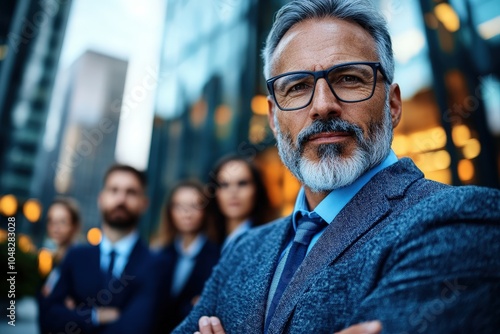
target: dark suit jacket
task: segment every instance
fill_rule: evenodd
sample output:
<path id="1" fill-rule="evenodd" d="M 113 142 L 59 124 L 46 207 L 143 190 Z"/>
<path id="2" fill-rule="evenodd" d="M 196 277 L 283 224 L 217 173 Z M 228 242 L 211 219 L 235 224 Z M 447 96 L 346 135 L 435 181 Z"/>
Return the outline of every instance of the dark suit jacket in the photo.
<path id="1" fill-rule="evenodd" d="M 409 159 L 404 159 L 375 175 L 343 209 L 325 231 L 298 269 L 284 293 L 270 324 L 269 333 L 332 333 L 359 322 L 377 319 L 382 321 L 385 333 L 397 334 L 410 333 L 498 333 L 500 326 L 500 191 L 478 187 L 451 187 L 424 179 L 422 174 Z M 287 217 L 271 224 L 254 229 L 235 242 L 230 250 L 225 252 L 205 288 L 200 301 L 190 315 L 173 333 L 191 333 L 197 330 L 199 316 L 219 316 L 227 333 L 262 333 L 269 287 L 281 252 L 286 243 L 291 226 L 291 218 Z"/>
<path id="2" fill-rule="evenodd" d="M 121 277 L 110 282 L 105 282 L 105 277 L 100 268 L 100 252 L 98 246 L 78 246 L 68 252 L 61 266 L 61 276 L 53 291 L 44 303 L 40 315 L 46 328 L 53 333 L 67 332 L 92 333 L 150 333 L 152 325 L 155 307 L 155 292 L 158 287 L 158 280 L 155 275 L 156 266 L 157 264 L 147 248 L 142 242 L 138 241 L 130 255 Z M 91 320 L 91 308 L 100 306 L 111 306 L 119 308 L 121 314 L 119 320 L 108 325 L 94 326 Z M 76 307 L 72 310 L 65 307 L 65 300 L 69 296 L 75 303 Z"/>
<path id="3" fill-rule="evenodd" d="M 179 255 L 173 244 L 164 248 L 161 253 L 163 268 L 166 272 L 167 281 L 162 282 L 162 289 L 167 296 L 161 298 L 168 301 L 168 305 L 165 305 L 165 310 L 163 313 L 164 320 L 162 329 L 157 332 L 169 333 L 189 314 L 193 307 L 192 302 L 195 297 L 201 295 L 205 283 L 211 275 L 212 269 L 218 262 L 220 255 L 220 247 L 217 245 L 207 240 L 196 258 L 194 267 L 187 281 L 179 294 L 175 297 L 170 294 L 175 267 L 178 261 Z"/>

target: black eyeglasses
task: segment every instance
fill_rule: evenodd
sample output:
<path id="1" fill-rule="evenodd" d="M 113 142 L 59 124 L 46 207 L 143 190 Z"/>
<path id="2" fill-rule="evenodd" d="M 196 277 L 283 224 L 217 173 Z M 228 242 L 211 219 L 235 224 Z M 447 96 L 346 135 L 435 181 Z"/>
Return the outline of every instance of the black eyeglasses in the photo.
<path id="1" fill-rule="evenodd" d="M 277 105 L 281 110 L 288 111 L 300 109 L 309 105 L 312 101 L 316 84 L 318 79 L 323 78 L 328 82 L 330 89 L 336 98 L 341 101 L 351 103 L 364 101 L 369 99 L 373 96 L 377 79 L 377 71 L 378 69 L 385 78 L 384 70 L 379 62 L 352 62 L 336 65 L 326 70 L 313 72 L 314 71 L 299 71 L 284 73 L 267 80 L 267 86 L 269 91 Z"/>

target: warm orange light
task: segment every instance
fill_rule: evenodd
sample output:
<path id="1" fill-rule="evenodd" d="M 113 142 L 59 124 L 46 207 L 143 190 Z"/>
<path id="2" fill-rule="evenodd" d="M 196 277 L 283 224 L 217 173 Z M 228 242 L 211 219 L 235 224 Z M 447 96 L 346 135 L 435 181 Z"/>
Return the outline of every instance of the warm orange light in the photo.
<path id="1" fill-rule="evenodd" d="M 471 137 L 471 133 L 469 128 L 465 125 L 458 125 L 452 128 L 452 139 L 455 145 L 455 146 L 460 147 L 464 146 L 466 143 Z"/>
<path id="2" fill-rule="evenodd" d="M 262 142 L 265 138 L 267 134 L 267 118 L 260 115 L 253 115 L 250 121 L 249 134 L 249 138 L 250 142 L 256 144 Z"/>
<path id="3" fill-rule="evenodd" d="M 294 205 L 290 203 L 286 203 L 283 207 L 281 211 L 281 216 L 286 216 L 290 215 L 293 211 Z"/>
<path id="4" fill-rule="evenodd" d="M 477 139 L 473 138 L 466 142 L 462 150 L 463 150 L 463 154 L 466 159 L 471 159 L 475 158 L 479 155 L 481 151 L 481 147 L 480 143 Z"/>
<path id="5" fill-rule="evenodd" d="M 23 213 L 28 220 L 32 223 L 33 223 L 37 222 L 40 218 L 42 211 L 42 207 L 39 201 L 35 199 L 28 199 L 23 206 Z"/>
<path id="6" fill-rule="evenodd" d="M 445 132 L 443 128 L 439 127 L 435 127 L 428 130 L 416 132 L 409 135 L 409 145 L 408 149 L 414 153 L 422 153 L 426 152 L 440 149 L 445 146 L 447 137 Z"/>
<path id="7" fill-rule="evenodd" d="M 25 253 L 28 253 L 35 250 L 35 246 L 33 244 L 31 240 L 28 236 L 23 234 L 24 235 L 19 235 L 18 240 L 18 245 L 20 250 Z"/>
<path id="8" fill-rule="evenodd" d="M 220 126 L 224 126 L 228 124 L 231 119 L 232 115 L 231 109 L 227 106 L 225 105 L 221 105 L 216 109 L 215 114 L 215 123 Z"/>
<path id="9" fill-rule="evenodd" d="M 425 177 L 427 178 L 441 183 L 450 184 L 452 183 L 452 179 L 451 170 L 449 169 L 445 169 L 443 170 L 439 170 L 431 172 L 425 173 Z"/>
<path id="10" fill-rule="evenodd" d="M 251 104 L 251 108 L 254 113 L 258 115 L 267 115 L 268 113 L 268 104 L 267 97 L 263 95 L 257 95 L 252 98 Z"/>
<path id="11" fill-rule="evenodd" d="M 469 160 L 460 160 L 458 164 L 458 170 L 459 178 L 464 182 L 472 180 L 474 176 L 475 171 L 473 163 Z"/>
<path id="12" fill-rule="evenodd" d="M 451 158 L 448 152 L 444 150 L 441 150 L 434 153 L 433 154 L 433 161 L 435 169 L 436 170 L 441 170 L 449 168 L 449 167 L 451 163 Z"/>
<path id="13" fill-rule="evenodd" d="M 100 229 L 96 227 L 95 228 L 91 228 L 87 233 L 87 239 L 90 244 L 95 246 L 96 245 L 100 244 L 100 243 L 102 239 L 102 234 Z"/>
<path id="14" fill-rule="evenodd" d="M 265 127 L 259 124 L 252 124 L 249 130 L 249 138 L 252 143 L 256 144 L 261 142 L 265 139 L 266 131 Z"/>
<path id="15" fill-rule="evenodd" d="M 392 148 L 397 156 L 403 156 L 407 154 L 408 153 L 409 145 L 408 139 L 406 136 L 402 135 L 395 135 L 393 139 L 392 146 Z"/>
<path id="16" fill-rule="evenodd" d="M 191 123 L 195 128 L 200 126 L 205 121 L 207 114 L 207 103 L 202 99 L 201 99 L 195 103 L 192 108 L 190 115 L 190 119 Z"/>
<path id="17" fill-rule="evenodd" d="M 0 212 L 4 214 L 2 215 L 8 216 L 12 216 L 17 212 L 18 204 L 17 200 L 15 196 L 11 194 L 3 196 L 0 200 Z"/>
<path id="18" fill-rule="evenodd" d="M 6 57 L 8 53 L 8 45 L 6 44 L 2 45 L 0 45 L 0 61 L 4 60 Z"/>
<path id="19" fill-rule="evenodd" d="M 50 251 L 44 248 L 43 248 L 39 251 L 38 258 L 38 268 L 41 275 L 44 276 L 48 275 L 52 269 L 53 263 L 52 255 Z"/>
<path id="20" fill-rule="evenodd" d="M 456 32 L 460 27 L 460 20 L 457 14 L 450 4 L 444 3 L 440 3 L 435 7 L 434 12 L 439 21 L 443 24 L 446 29 L 451 32 Z"/>

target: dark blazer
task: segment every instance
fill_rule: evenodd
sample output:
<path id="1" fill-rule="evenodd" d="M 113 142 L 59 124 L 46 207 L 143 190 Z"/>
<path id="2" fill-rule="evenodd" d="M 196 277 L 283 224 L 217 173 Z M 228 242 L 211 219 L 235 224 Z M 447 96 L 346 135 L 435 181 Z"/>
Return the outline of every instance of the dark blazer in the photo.
<path id="1" fill-rule="evenodd" d="M 167 246 L 162 250 L 161 255 L 163 259 L 163 268 L 167 273 L 167 280 L 162 288 L 168 296 L 161 299 L 167 299 L 169 304 L 165 306 L 164 316 L 165 318 L 164 327 L 161 332 L 165 333 L 169 333 L 189 314 L 193 307 L 192 300 L 201 294 L 205 283 L 211 275 L 212 269 L 218 262 L 220 255 L 220 247 L 217 245 L 207 240 L 196 258 L 194 267 L 187 281 L 179 294 L 175 297 L 170 294 L 174 272 L 179 256 L 179 254 L 173 244 Z"/>
<path id="2" fill-rule="evenodd" d="M 409 159 L 404 159 L 375 175 L 344 208 L 327 228 L 301 265 L 285 291 L 270 324 L 268 333 L 332 333 L 363 321 L 380 319 L 384 327 L 383 332 L 392 334 L 415 333 L 498 333 L 500 326 L 500 195 L 498 190 L 476 187 L 451 187 L 424 179 L 422 174 Z M 235 242 L 230 250 L 225 252 L 205 288 L 199 303 L 174 333 L 191 333 L 197 330 L 199 316 L 219 316 L 227 333 L 262 333 L 269 287 L 280 255 L 291 227 L 291 217 L 286 218 L 252 230 Z"/>
<path id="3" fill-rule="evenodd" d="M 130 255 L 121 277 L 110 282 L 105 282 L 105 277 L 100 268 L 100 252 L 98 246 L 78 246 L 69 251 L 61 266 L 61 276 L 53 291 L 43 304 L 45 309 L 41 311 L 41 321 L 46 329 L 54 333 L 66 332 L 93 333 L 150 333 L 156 305 L 155 292 L 158 287 L 158 280 L 154 274 L 157 264 L 147 248 L 142 242 L 138 241 Z M 120 317 L 117 321 L 107 325 L 97 326 L 93 325 L 91 318 L 92 307 L 109 306 L 117 307 L 120 311 Z M 65 305 L 65 300 L 69 296 L 75 303 L 75 309 L 68 309 Z"/>

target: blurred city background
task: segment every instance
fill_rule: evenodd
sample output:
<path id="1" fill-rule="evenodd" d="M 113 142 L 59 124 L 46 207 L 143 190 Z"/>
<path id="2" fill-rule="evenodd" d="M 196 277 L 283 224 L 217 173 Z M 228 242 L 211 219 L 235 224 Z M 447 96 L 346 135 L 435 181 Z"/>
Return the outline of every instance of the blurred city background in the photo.
<path id="1" fill-rule="evenodd" d="M 266 89 L 260 52 L 276 11 L 286 0 L 106 0 L 1 0 L 0 12 L 0 244 L 6 244 L 7 217 L 16 217 L 19 296 L 33 294 L 36 285 L 30 265 L 34 263 L 42 274 L 51 270 L 50 256 L 46 255 L 45 217 L 47 205 L 59 194 L 77 198 L 83 214 L 82 242 L 100 243 L 100 217 L 96 202 L 104 171 L 114 162 L 126 163 L 146 172 L 150 181 L 150 209 L 141 223 L 141 235 L 150 240 L 156 233 L 166 192 L 175 181 L 189 177 L 209 181 L 212 165 L 222 155 L 232 152 L 248 155 L 262 168 L 273 207 L 284 215 L 291 212 L 299 185 L 281 164 L 267 121 Z M 499 188 L 500 169 L 500 0 L 376 0 L 389 23 L 397 62 L 395 81 L 400 84 L 404 100 L 402 123 L 396 129 L 393 148 L 399 157 L 410 156 L 429 178 L 449 184 L 474 184 Z M 4 246 L 0 258 L 7 263 Z"/>

